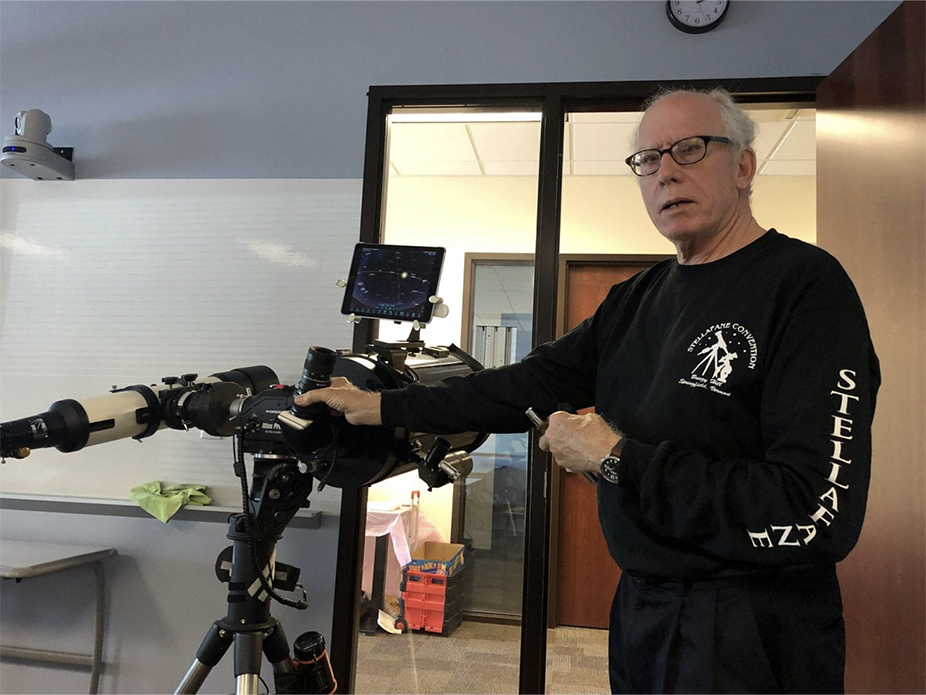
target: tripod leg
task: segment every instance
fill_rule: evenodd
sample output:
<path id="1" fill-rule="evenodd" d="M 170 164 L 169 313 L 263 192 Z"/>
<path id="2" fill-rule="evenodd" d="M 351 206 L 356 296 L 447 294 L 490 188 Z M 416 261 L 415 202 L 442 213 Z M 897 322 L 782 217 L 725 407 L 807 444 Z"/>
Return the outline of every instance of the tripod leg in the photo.
<path id="1" fill-rule="evenodd" d="M 221 628 L 217 622 L 211 626 L 199 648 L 195 659 L 175 691 L 175 695 L 196 694 L 213 667 L 219 662 L 230 646 L 234 638 L 232 634 Z"/>
<path id="2" fill-rule="evenodd" d="M 239 632 L 235 638 L 235 649 L 234 653 L 236 684 L 236 695 L 257 695 L 262 656 L 263 632 Z"/>
<path id="3" fill-rule="evenodd" d="M 263 643 L 263 653 L 272 666 L 276 693 L 280 695 L 289 695 L 301 692 L 298 688 L 298 676 L 290 653 L 288 641 L 281 625 L 276 620 L 276 625 L 268 633 Z"/>
<path id="4" fill-rule="evenodd" d="M 268 660 L 271 664 L 275 675 L 295 674 L 295 670 L 290 653 L 288 641 L 281 625 L 277 622 L 275 628 L 266 636 L 263 645 L 263 651 Z"/>
<path id="5" fill-rule="evenodd" d="M 236 679 L 236 688 L 235 695 L 257 695 L 259 691 L 259 678 L 258 674 L 241 674 Z"/>

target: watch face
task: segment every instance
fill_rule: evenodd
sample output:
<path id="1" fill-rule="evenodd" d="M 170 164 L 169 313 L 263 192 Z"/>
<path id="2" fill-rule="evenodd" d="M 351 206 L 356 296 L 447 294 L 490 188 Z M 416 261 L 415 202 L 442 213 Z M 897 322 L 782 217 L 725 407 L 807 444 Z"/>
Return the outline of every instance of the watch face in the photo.
<path id="1" fill-rule="evenodd" d="M 608 456 L 601 460 L 600 466 L 601 476 L 610 483 L 619 484 L 620 459 L 613 456 Z"/>
<path id="2" fill-rule="evenodd" d="M 687 33 L 704 33 L 718 26 L 726 15 L 730 0 L 667 0 L 666 7 L 666 13 L 673 26 Z"/>

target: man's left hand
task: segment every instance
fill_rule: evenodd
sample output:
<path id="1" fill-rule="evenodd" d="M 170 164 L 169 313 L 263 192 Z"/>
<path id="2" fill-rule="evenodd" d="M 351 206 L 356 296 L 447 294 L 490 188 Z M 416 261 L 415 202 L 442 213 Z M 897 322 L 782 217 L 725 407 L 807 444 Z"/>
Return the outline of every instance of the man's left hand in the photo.
<path id="1" fill-rule="evenodd" d="M 600 415 L 593 413 L 574 415 L 561 410 L 550 415 L 546 429 L 539 442 L 541 449 L 552 453 L 558 465 L 572 472 L 598 472 L 601 459 L 609 453 L 622 437 Z"/>

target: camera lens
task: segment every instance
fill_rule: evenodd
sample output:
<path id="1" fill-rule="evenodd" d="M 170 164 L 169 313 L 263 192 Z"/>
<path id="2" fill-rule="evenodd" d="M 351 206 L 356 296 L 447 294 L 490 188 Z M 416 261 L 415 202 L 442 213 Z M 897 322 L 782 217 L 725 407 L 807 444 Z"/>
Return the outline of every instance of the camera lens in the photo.
<path id="1" fill-rule="evenodd" d="M 317 632 L 306 632 L 297 638 L 293 647 L 295 666 L 300 679 L 300 687 L 299 692 L 311 694 L 325 694 L 337 692 L 337 684 L 329 660 L 323 636 Z"/>

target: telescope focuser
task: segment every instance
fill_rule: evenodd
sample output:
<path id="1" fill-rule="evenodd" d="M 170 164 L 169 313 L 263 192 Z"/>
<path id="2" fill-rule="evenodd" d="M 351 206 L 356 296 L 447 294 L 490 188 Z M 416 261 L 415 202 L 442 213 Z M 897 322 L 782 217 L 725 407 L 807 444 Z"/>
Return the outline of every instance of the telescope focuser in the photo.
<path id="1" fill-rule="evenodd" d="M 331 377 L 337 358 L 337 352 L 328 348 L 316 346 L 311 346 L 308 351 L 304 364 L 304 368 L 301 380 L 295 387 L 295 395 L 300 395 L 309 391 L 330 386 Z M 303 406 L 294 403 L 290 409 L 291 414 L 303 420 L 310 420 L 327 411 L 326 406 L 320 403 L 309 406 Z"/>
<path id="2" fill-rule="evenodd" d="M 419 478 L 428 485 L 428 490 L 455 482 L 468 474 L 472 469 L 472 461 L 467 452 L 463 451 L 458 451 L 448 455 L 452 447 L 449 441 L 441 437 L 436 437 L 428 453 L 418 466 Z"/>

